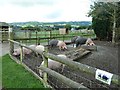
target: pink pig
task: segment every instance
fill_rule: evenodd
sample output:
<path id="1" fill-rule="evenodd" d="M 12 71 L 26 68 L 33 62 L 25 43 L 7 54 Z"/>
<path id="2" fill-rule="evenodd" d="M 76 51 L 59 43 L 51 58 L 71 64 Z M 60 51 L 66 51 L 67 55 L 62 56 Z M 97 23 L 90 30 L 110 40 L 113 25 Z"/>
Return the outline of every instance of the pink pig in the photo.
<path id="1" fill-rule="evenodd" d="M 68 49 L 67 48 L 67 47 L 65 43 L 65 42 L 58 40 L 57 46 L 58 46 L 60 50 Z"/>
<path id="2" fill-rule="evenodd" d="M 24 47 L 23 48 L 23 56 L 26 55 L 30 54 L 31 53 L 33 52 L 31 50 Z M 21 54 L 20 53 L 21 49 L 19 48 L 17 49 L 15 49 L 13 53 L 13 55 L 17 56 Z M 36 46 L 37 45 L 29 45 L 28 47 L 32 48 L 34 50 Z"/>
<path id="3" fill-rule="evenodd" d="M 31 52 L 32 51 L 24 47 L 23 48 L 23 56 L 26 54 L 30 54 Z M 14 50 L 13 55 L 17 56 L 20 55 L 21 49 L 19 48 Z"/>
<path id="4" fill-rule="evenodd" d="M 92 38 L 88 38 L 86 42 L 86 45 L 90 46 L 88 45 L 92 46 L 95 46 L 94 42 L 90 39 Z"/>

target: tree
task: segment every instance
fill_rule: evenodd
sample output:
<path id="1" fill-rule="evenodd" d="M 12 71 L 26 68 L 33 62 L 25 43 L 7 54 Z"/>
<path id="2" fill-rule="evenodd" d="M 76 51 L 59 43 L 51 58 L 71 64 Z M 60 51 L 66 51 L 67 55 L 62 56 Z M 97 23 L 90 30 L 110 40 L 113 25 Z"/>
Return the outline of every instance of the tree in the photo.
<path id="1" fill-rule="evenodd" d="M 117 25 L 119 25 L 117 20 L 118 20 L 120 14 L 117 13 L 120 8 L 118 4 L 120 3 L 113 2 L 107 3 L 99 2 L 95 2 L 94 5 L 91 5 L 91 9 L 89 13 L 89 16 L 92 16 L 93 20 L 92 18 L 93 26 L 93 28 L 95 32 L 97 37 L 107 39 L 112 40 L 113 43 L 115 43 L 115 38 L 116 34 L 115 30 L 116 32 Z M 112 35 L 112 39 L 111 37 Z M 104 35 L 101 35 L 102 34 Z"/>
<path id="2" fill-rule="evenodd" d="M 66 24 L 64 27 L 68 30 L 71 30 L 71 25 L 70 24 Z"/>

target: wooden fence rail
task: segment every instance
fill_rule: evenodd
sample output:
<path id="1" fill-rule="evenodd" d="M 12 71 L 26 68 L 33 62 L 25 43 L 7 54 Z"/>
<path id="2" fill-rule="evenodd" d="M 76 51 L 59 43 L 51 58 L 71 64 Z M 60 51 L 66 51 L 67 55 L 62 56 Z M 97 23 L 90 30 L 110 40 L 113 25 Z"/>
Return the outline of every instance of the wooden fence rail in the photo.
<path id="1" fill-rule="evenodd" d="M 70 87 L 80 89 L 80 88 L 84 88 L 85 90 L 89 90 L 89 89 L 82 85 L 78 83 L 71 80 L 72 79 L 67 78 L 64 76 L 58 73 L 53 70 L 50 69 L 43 66 L 41 66 L 38 68 L 46 72 L 50 75 L 54 77 L 60 81 L 64 83 Z"/>
<path id="2" fill-rule="evenodd" d="M 54 54 L 44 52 L 43 55 L 46 57 L 59 62 L 71 67 L 76 70 L 88 73 L 89 74 L 91 74 L 95 76 L 97 68 L 92 67 L 84 64 L 75 62 L 67 58 L 68 59 L 64 59 L 55 55 L 52 55 Z M 119 85 L 120 85 L 120 81 L 119 83 L 120 80 L 120 76 L 118 75 L 113 74 L 112 81 L 111 79 L 112 83 Z"/>
<path id="3" fill-rule="evenodd" d="M 34 50 L 23 44 L 20 44 L 20 43 L 9 39 L 9 41 L 17 44 L 24 47 L 34 51 L 35 52 L 39 53 L 39 54 L 43 55 L 47 58 L 50 58 L 51 59 L 59 62 L 69 66 L 76 70 L 80 71 L 85 72 L 87 73 L 95 76 L 95 75 L 97 68 L 92 67 L 84 64 L 75 62 L 67 58 L 65 59 L 59 57 L 53 54 L 45 52 L 41 53 L 40 51 L 36 50 Z M 111 80 L 112 81 L 111 85 L 112 84 L 120 85 L 119 79 L 120 81 L 120 76 L 118 75 L 113 74 L 113 76 Z"/>
<path id="4" fill-rule="evenodd" d="M 48 65 L 48 58 L 44 57 L 42 53 L 42 52 L 35 50 L 25 45 L 15 41 L 8 39 L 8 41 L 10 41 L 12 43 L 18 44 L 21 48 L 20 57 L 20 61 L 16 63 L 18 63 L 22 65 L 22 66 L 26 68 L 26 69 L 34 74 L 37 78 L 41 80 L 42 79 L 37 76 L 39 75 L 37 75 L 23 63 L 23 47 L 24 47 L 40 54 L 41 54 L 45 63 L 44 62 L 44 67 L 43 68 L 41 67 L 44 71 L 44 68 L 46 72 L 48 72 L 43 74 L 43 78 L 42 83 L 43 81 L 44 86 L 49 88 L 50 87 L 51 89 L 51 86 L 48 85 L 47 80 L 47 73 L 51 75 L 57 77 L 55 78 L 60 79 L 60 82 L 62 79 L 63 83 L 64 83 L 70 87 L 75 88 L 85 88 L 86 90 L 90 90 L 89 89 L 82 85 L 69 79 L 69 78 L 64 77 L 66 76 L 61 75 L 58 73 L 52 70 L 50 71 L 52 72 L 48 71 L 48 67 L 47 69 Z M 10 51 L 10 53 L 11 58 L 12 56 Z M 54 74 L 51 74 L 52 73 Z"/>

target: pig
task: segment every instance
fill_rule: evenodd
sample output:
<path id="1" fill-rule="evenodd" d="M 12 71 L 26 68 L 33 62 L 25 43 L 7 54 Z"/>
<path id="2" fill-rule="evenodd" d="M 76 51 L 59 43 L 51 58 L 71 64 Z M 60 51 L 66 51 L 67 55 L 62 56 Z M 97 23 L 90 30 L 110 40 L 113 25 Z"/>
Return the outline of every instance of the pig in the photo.
<path id="1" fill-rule="evenodd" d="M 95 46 L 94 42 L 90 39 L 92 38 L 88 38 L 86 42 L 86 45 L 91 46 Z"/>
<path id="2" fill-rule="evenodd" d="M 36 46 L 37 45 L 29 45 L 29 47 L 33 49 L 34 51 L 36 47 Z"/>
<path id="3" fill-rule="evenodd" d="M 89 38 L 79 37 L 81 36 L 77 37 L 75 41 L 76 47 L 80 46 L 84 44 L 90 46 L 96 45 L 93 43 L 93 42 L 91 38 Z"/>
<path id="4" fill-rule="evenodd" d="M 24 47 L 23 48 L 23 56 L 26 55 L 33 53 L 31 52 L 33 51 Z M 20 50 L 22 49 L 18 48 L 14 50 L 13 55 L 18 56 L 20 55 Z M 35 50 L 36 45 L 29 45 L 28 47 L 33 48 L 31 49 Z"/>
<path id="5" fill-rule="evenodd" d="M 52 69 L 56 69 L 61 67 L 62 65 L 62 71 L 61 71 L 62 73 L 65 66 L 64 64 L 60 63 L 49 58 L 48 59 L 48 68 Z M 60 55 L 56 55 L 63 58 L 67 58 L 67 56 L 66 55 L 58 54 Z M 39 72 L 40 76 L 42 76 L 42 72 L 43 73 L 40 69 Z M 43 65 L 44 65 L 44 61 L 40 64 Z"/>
<path id="6" fill-rule="evenodd" d="M 54 40 L 56 39 L 52 40 L 49 42 L 50 47 L 58 46 L 59 48 L 59 50 L 63 50 L 67 49 L 67 47 L 65 43 L 65 42 L 58 40 Z"/>
<path id="7" fill-rule="evenodd" d="M 71 43 L 75 43 L 76 39 L 81 36 L 76 36 L 71 39 Z"/>
<path id="8" fill-rule="evenodd" d="M 80 44 L 80 46 L 86 43 L 87 39 L 88 38 L 78 37 L 77 38 L 75 41 L 76 46 L 77 48 Z"/>
<path id="9" fill-rule="evenodd" d="M 35 50 L 40 51 L 42 53 L 44 50 L 45 52 L 45 47 L 42 45 L 37 45 L 35 48 Z"/>
<path id="10" fill-rule="evenodd" d="M 25 54 L 30 54 L 32 51 L 31 50 L 24 47 L 23 48 L 23 56 L 27 55 Z M 21 51 L 21 50 L 22 49 L 18 48 L 14 50 L 13 55 L 15 56 L 19 56 Z"/>

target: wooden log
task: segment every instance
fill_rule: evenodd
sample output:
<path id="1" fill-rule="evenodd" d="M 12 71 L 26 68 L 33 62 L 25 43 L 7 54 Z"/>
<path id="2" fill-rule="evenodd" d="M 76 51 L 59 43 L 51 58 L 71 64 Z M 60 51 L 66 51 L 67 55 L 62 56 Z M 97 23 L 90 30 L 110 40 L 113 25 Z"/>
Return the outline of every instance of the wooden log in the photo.
<path id="1" fill-rule="evenodd" d="M 86 90 L 90 90 L 89 89 L 81 84 L 78 83 L 73 81 L 70 79 L 52 70 L 43 66 L 40 66 L 39 68 L 44 71 L 48 73 L 50 75 L 56 78 L 57 80 L 58 78 L 58 81 L 62 82 L 69 86 L 69 87 L 74 88 L 80 89 L 81 88 Z"/>
<path id="2" fill-rule="evenodd" d="M 74 49 L 76 50 L 69 51 L 66 53 L 65 54 L 67 57 L 73 60 L 77 60 L 84 56 L 85 56 L 91 53 L 91 52 L 82 48 L 78 48 L 80 49 Z"/>
<path id="3" fill-rule="evenodd" d="M 81 48 L 92 51 L 97 51 L 97 46 L 93 46 L 81 45 L 80 48 Z"/>
<path id="4" fill-rule="evenodd" d="M 64 59 L 61 57 L 59 57 L 53 54 L 45 52 L 41 53 L 40 51 L 34 50 L 23 44 L 21 44 L 18 42 L 8 39 L 9 41 L 17 44 L 25 47 L 33 51 L 45 56 L 46 57 L 59 62 L 67 65 L 76 70 L 90 74 L 95 76 L 97 68 L 92 67 L 84 64 L 73 61 L 71 60 L 73 59 L 68 58 Z M 113 84 L 120 85 L 120 81 L 119 83 L 120 79 L 120 76 L 115 74 L 113 74 L 113 76 L 111 80 Z"/>
<path id="5" fill-rule="evenodd" d="M 59 62 L 69 66 L 75 70 L 87 73 L 95 76 L 97 68 L 92 67 L 84 64 L 73 61 L 72 60 L 68 58 L 64 59 L 61 57 L 59 57 L 55 55 L 48 53 L 45 52 L 42 54 L 46 57 Z M 113 76 L 111 80 L 113 81 L 111 82 L 117 85 L 120 85 L 120 81 L 119 83 L 120 79 L 120 76 L 118 75 L 113 74 Z"/>

